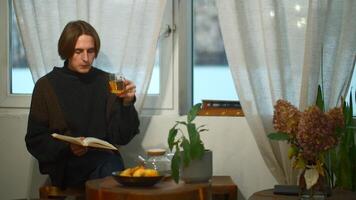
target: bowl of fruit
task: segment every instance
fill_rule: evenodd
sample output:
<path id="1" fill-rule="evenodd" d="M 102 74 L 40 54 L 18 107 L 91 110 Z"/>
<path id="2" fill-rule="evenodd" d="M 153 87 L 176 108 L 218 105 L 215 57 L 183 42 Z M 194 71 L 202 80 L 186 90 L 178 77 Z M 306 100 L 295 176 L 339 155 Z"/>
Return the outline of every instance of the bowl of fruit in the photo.
<path id="1" fill-rule="evenodd" d="M 122 171 L 118 171 L 112 172 L 112 176 L 114 177 L 117 182 L 124 186 L 134 186 L 139 187 L 148 186 L 152 186 L 156 184 L 161 181 L 164 177 L 163 175 L 160 175 L 158 171 L 154 169 L 145 168 L 144 166 L 135 166 L 137 167 L 128 168 Z"/>

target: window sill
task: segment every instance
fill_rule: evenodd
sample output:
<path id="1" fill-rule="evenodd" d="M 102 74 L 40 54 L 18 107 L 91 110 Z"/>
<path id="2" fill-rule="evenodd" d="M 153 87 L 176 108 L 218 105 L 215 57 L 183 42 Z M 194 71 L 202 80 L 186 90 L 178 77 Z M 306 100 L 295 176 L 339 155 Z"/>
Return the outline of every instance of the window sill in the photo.
<path id="1" fill-rule="evenodd" d="M 202 109 L 198 112 L 198 116 L 229 116 L 240 117 L 244 117 L 244 114 L 242 109 L 240 108 L 205 108 L 207 109 Z"/>

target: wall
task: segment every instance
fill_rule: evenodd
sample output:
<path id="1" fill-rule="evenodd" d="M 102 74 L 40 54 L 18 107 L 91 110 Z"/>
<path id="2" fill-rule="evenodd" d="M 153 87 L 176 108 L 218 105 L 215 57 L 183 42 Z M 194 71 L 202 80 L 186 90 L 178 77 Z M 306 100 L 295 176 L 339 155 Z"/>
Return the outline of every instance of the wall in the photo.
<path id="1" fill-rule="evenodd" d="M 202 136 L 205 146 L 213 151 L 213 171 L 214 175 L 230 175 L 238 186 L 239 190 L 239 200 L 247 199 L 253 193 L 259 190 L 273 187 L 276 183 L 263 161 L 246 121 L 244 117 L 197 117 L 197 124 L 206 124 L 209 131 Z M 0 180 L 0 199 L 37 198 L 37 189 L 44 181 L 46 177 L 39 174 L 36 162 L 27 151 L 25 146 L 24 139 L 27 123 L 27 110 L 0 110 L 0 156 L 1 161 Z M 155 147 L 166 147 L 167 135 L 168 131 L 175 121 L 182 117 L 170 115 L 166 116 L 142 117 L 141 122 L 141 134 L 136 137 L 129 145 L 121 148 L 128 166 L 134 165 L 138 154 L 144 155 L 144 149 Z"/>

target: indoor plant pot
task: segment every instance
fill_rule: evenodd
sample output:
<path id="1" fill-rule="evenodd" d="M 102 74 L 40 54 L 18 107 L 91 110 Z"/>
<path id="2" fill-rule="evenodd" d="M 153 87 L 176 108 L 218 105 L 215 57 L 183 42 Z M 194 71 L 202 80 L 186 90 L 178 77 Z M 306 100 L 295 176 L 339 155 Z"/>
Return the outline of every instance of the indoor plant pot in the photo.
<path id="1" fill-rule="evenodd" d="M 201 108 L 201 103 L 200 103 L 193 106 L 187 115 L 187 121 L 176 121 L 175 125 L 170 129 L 168 139 L 168 144 L 171 152 L 174 148 L 175 152 L 172 158 L 171 166 L 172 172 L 172 177 L 177 184 L 181 178 L 186 182 L 196 182 L 207 181 L 211 179 L 212 173 L 212 152 L 205 149 L 204 145 L 199 134 L 208 130 L 204 128 L 205 124 L 197 127 L 193 122 Z M 185 133 L 180 127 L 182 126 L 187 128 Z M 182 177 L 180 177 L 180 171 L 182 173 Z"/>
<path id="2" fill-rule="evenodd" d="M 189 165 L 185 167 L 181 164 L 181 179 L 186 183 L 201 182 L 205 182 L 209 181 L 212 177 L 212 161 L 213 155 L 212 151 L 208 150 L 205 150 L 203 157 L 200 159 L 196 159 L 191 161 Z"/>

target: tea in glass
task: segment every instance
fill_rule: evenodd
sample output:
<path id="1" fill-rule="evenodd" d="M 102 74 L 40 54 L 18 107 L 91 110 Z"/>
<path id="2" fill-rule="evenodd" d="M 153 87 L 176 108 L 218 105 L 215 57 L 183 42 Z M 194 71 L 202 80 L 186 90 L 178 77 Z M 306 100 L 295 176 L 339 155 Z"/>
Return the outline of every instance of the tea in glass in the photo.
<path id="1" fill-rule="evenodd" d="M 124 94 L 126 92 L 125 87 L 125 79 L 123 75 L 119 74 L 110 74 L 109 77 L 109 86 L 110 92 L 117 95 L 118 94 Z"/>

